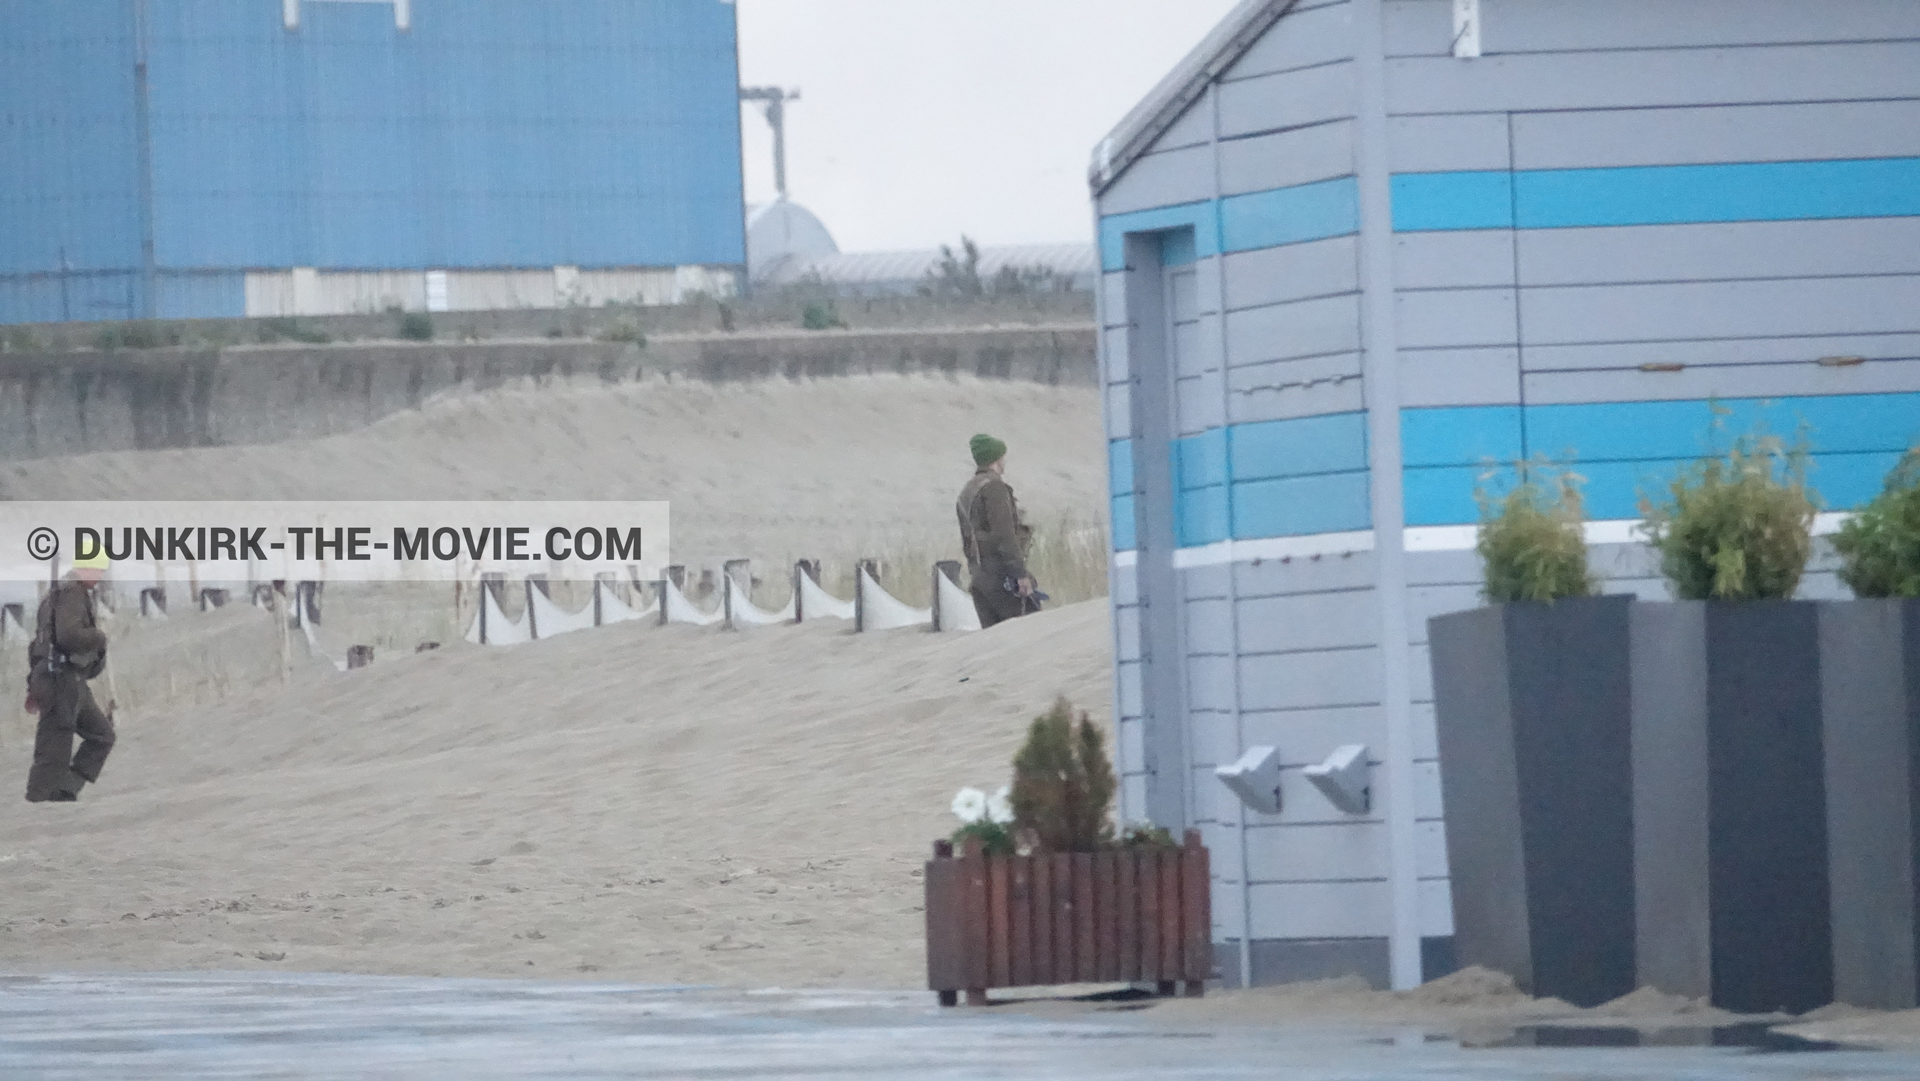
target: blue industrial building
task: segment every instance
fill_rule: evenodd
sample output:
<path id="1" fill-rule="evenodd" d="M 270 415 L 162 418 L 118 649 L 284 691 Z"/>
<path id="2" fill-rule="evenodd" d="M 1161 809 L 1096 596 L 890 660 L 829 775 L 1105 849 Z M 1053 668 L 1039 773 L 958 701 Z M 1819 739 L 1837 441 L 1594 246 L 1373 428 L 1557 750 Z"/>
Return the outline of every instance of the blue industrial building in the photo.
<path id="1" fill-rule="evenodd" d="M 401 308 L 455 309 L 670 299 L 675 292 L 730 290 L 745 263 L 734 6 L 717 0 L 0 0 L 0 322 L 301 314 Z"/>
<path id="2" fill-rule="evenodd" d="M 1641 495 L 1659 495 L 1677 467 L 1758 421 L 1812 449 L 1812 483 L 1832 513 L 1869 499 L 1902 450 L 1920 439 L 1920 4 L 1902 0 L 1247 0 L 1098 147 L 1092 170 L 1103 272 L 1100 306 L 1113 498 L 1117 740 L 1124 816 L 1201 829 L 1216 854 L 1215 937 L 1227 979 L 1263 982 L 1352 973 L 1404 988 L 1448 966 L 1452 920 L 1426 637 L 1427 617 L 1479 604 L 1475 487 L 1538 455 L 1585 475 L 1592 562 L 1610 592 L 1666 597 L 1653 555 L 1635 536 Z M 1367 747 L 1372 803 L 1354 812 L 1310 783 L 1305 768 L 1354 743 Z M 1280 811 L 1250 808 L 1213 774 L 1255 745 L 1279 751 Z M 1830 569 L 1814 569 L 1803 596 L 1842 595 Z"/>

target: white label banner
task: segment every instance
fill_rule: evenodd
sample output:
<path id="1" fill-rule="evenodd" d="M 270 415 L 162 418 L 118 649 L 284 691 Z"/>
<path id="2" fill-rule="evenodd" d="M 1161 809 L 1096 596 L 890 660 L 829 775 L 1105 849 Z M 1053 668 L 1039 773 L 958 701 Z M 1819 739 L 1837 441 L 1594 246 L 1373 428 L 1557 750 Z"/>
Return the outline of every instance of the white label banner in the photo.
<path id="1" fill-rule="evenodd" d="M 0 501 L 0 581 L 43 580 L 104 553 L 116 578 L 156 577 L 155 565 L 186 566 L 203 582 L 268 580 L 361 581 L 447 580 L 494 572 L 582 580 L 613 571 L 651 581 L 660 577 L 669 560 L 669 506 L 663 501 Z"/>

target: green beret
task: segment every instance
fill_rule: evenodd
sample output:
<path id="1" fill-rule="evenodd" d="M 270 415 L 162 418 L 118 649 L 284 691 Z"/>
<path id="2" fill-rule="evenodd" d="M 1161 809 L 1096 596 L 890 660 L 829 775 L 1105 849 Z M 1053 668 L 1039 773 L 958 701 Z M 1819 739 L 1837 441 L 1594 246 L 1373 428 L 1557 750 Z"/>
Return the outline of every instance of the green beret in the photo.
<path id="1" fill-rule="evenodd" d="M 985 467 L 1001 459 L 1007 452 L 1006 444 L 1000 440 L 983 433 L 974 435 L 970 441 L 971 453 L 977 466 Z"/>

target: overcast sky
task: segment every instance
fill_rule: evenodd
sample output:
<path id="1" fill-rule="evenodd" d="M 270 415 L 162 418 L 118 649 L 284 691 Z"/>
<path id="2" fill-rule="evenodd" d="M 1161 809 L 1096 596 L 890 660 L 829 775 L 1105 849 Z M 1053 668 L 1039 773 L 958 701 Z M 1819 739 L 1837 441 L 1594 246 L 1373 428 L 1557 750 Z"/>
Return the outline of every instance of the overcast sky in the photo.
<path id="1" fill-rule="evenodd" d="M 984 244 L 1091 242 L 1091 212 L 1085 177 L 1093 146 L 1234 6 L 1234 0 L 738 0 L 742 84 L 797 87 L 803 98 L 787 107 L 789 195 L 821 216 L 844 252 L 928 248 L 967 234 Z M 742 120 L 748 202 L 762 202 L 773 194 L 770 130 L 756 108 L 745 108 Z"/>

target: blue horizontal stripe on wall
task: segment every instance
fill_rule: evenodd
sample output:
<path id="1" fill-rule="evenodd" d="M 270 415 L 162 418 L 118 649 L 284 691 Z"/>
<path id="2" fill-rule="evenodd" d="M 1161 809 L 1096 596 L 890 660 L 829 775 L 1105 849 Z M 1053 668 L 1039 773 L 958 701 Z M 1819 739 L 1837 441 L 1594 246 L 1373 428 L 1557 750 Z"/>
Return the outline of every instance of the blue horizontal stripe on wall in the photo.
<path id="1" fill-rule="evenodd" d="M 1128 439 L 1117 439 L 1109 442 L 1109 461 L 1110 495 L 1119 495 L 1132 492 L 1135 488 L 1132 441 Z"/>
<path id="2" fill-rule="evenodd" d="M 1229 535 L 1228 503 L 1225 485 L 1215 485 L 1181 491 L 1176 501 L 1175 540 L 1179 547 L 1194 547 L 1227 539 Z M 1236 486 L 1236 496 L 1240 494 L 1240 486 Z"/>
<path id="3" fill-rule="evenodd" d="M 1226 479 L 1226 449 L 1228 445 L 1228 429 L 1216 428 L 1200 434 L 1176 440 L 1172 445 L 1173 471 L 1177 486 L 1182 490 L 1192 490 L 1224 483 Z"/>
<path id="4" fill-rule="evenodd" d="M 1909 216 L 1920 215 L 1920 157 L 1852 160 L 1400 174 L 1391 178 L 1394 229 L 1399 232 L 1507 228 L 1522 229 Z"/>
<path id="5" fill-rule="evenodd" d="M 1489 461 L 1509 463 L 1525 457 L 1521 407 L 1516 405 L 1405 409 L 1402 414 L 1403 461 L 1409 467 L 1462 465 Z"/>
<path id="6" fill-rule="evenodd" d="M 1215 202 L 1208 200 L 1102 217 L 1099 224 L 1099 239 L 1103 269 L 1109 271 L 1125 270 L 1125 237 L 1129 234 L 1191 230 L 1191 258 L 1209 257 L 1219 253 L 1219 230 Z M 1163 253 L 1163 259 L 1171 262 L 1180 258 L 1183 252 Z"/>
<path id="7" fill-rule="evenodd" d="M 1222 249 L 1227 252 L 1255 250 L 1356 233 L 1359 226 L 1357 179 L 1349 176 L 1285 188 L 1227 197 L 1221 200 L 1220 215 Z"/>
<path id="8" fill-rule="evenodd" d="M 1356 412 L 1233 425 L 1177 440 L 1171 448 L 1173 475 L 1176 479 L 1175 532 L 1178 545 L 1190 547 L 1231 539 L 1253 539 L 1365 528 L 1371 514 L 1367 493 L 1367 446 L 1364 414 Z M 1228 476 L 1232 477 L 1232 497 L 1228 500 Z"/>
<path id="9" fill-rule="evenodd" d="M 1694 457 L 1726 448 L 1735 437 L 1761 429 L 1792 442 L 1803 433 L 1810 448 L 1822 452 L 1896 451 L 1920 443 L 1920 392 L 1786 397 L 1749 399 L 1561 404 L 1526 407 L 1526 445 L 1529 452 L 1589 461 Z M 1725 413 L 1716 429 L 1716 407 Z"/>
<path id="10" fill-rule="evenodd" d="M 1368 468 L 1365 413 L 1351 412 L 1233 425 L 1227 430 L 1235 481 L 1359 470 Z"/>
<path id="11" fill-rule="evenodd" d="M 1125 270 L 1125 238 L 1128 234 L 1172 232 L 1162 260 L 1173 265 L 1226 252 L 1246 251 L 1357 233 L 1358 229 L 1357 183 L 1352 176 L 1300 185 L 1102 217 L 1098 228 L 1103 270 Z M 1191 230 L 1190 237 L 1179 234 L 1181 230 Z"/>
<path id="12" fill-rule="evenodd" d="M 1361 471 L 1244 482 L 1235 485 L 1233 512 L 1233 536 L 1238 540 L 1364 530 L 1371 527 L 1368 471 Z"/>
<path id="13" fill-rule="evenodd" d="M 1133 550 L 1137 546 L 1136 537 L 1135 496 L 1130 492 L 1113 496 L 1112 501 L 1111 528 L 1112 544 L 1115 551 Z"/>
<path id="14" fill-rule="evenodd" d="M 1792 443 L 1804 437 L 1814 465 L 1808 481 L 1828 510 L 1851 510 L 1880 492 L 1885 475 L 1906 448 L 1920 443 L 1920 392 L 1701 401 L 1624 402 L 1529 406 L 1520 411 L 1520 442 L 1513 445 L 1514 407 L 1454 407 L 1406 410 L 1403 415 L 1405 509 L 1409 525 L 1471 524 L 1479 519 L 1473 491 L 1481 483 L 1497 496 L 1513 481 L 1512 462 L 1537 455 L 1567 465 L 1586 480 L 1583 491 L 1589 519 L 1638 518 L 1641 495 L 1661 496 L 1677 470 L 1706 454 L 1724 451 L 1736 437 L 1762 430 Z M 1497 448 L 1483 455 L 1467 456 L 1480 447 Z"/>

